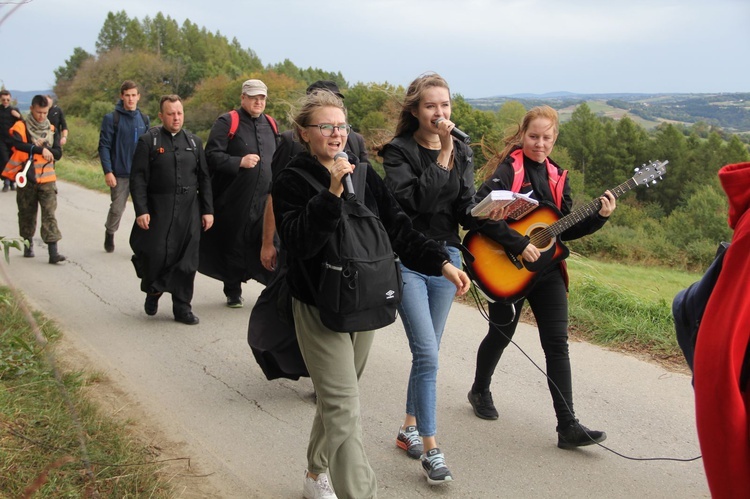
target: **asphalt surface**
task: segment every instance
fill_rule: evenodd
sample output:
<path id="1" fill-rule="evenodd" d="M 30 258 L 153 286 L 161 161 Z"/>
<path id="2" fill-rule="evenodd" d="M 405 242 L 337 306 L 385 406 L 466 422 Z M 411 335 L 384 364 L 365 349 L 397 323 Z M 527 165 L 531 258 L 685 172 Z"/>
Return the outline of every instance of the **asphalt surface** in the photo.
<path id="1" fill-rule="evenodd" d="M 192 308 L 201 321 L 196 327 L 173 322 L 169 297 L 162 298 L 160 312 L 147 318 L 127 242 L 134 216 L 130 205 L 117 236 L 115 253 L 103 251 L 104 227 L 110 197 L 59 181 L 57 216 L 63 237 L 58 246 L 69 261 L 55 266 L 47 264 L 46 249 L 37 232 L 35 258 L 29 260 L 14 250 L 7 269 L 13 284 L 23 291 L 31 305 L 55 320 L 63 329 L 67 343 L 95 369 L 105 373 L 117 391 L 123 392 L 142 418 L 136 423 L 157 429 L 157 447 L 179 449 L 180 455 L 191 457 L 191 471 L 202 475 L 187 479 L 181 497 L 300 498 L 306 448 L 314 407 L 310 379 L 266 381 L 246 342 L 248 316 L 261 287 L 253 282 L 244 285 L 245 308 L 226 308 L 221 283 L 198 274 Z M 361 385 L 362 420 L 366 451 L 378 478 L 380 498 L 446 497 L 455 498 L 527 497 L 532 498 L 584 497 L 597 498 L 709 497 L 702 462 L 638 461 L 622 458 L 598 446 L 564 452 L 556 447 L 555 419 L 545 378 L 515 347 L 508 347 L 491 385 L 500 416 L 496 422 L 476 419 L 466 398 L 472 381 L 476 349 L 487 328 L 477 309 L 457 303 L 450 314 L 442 345 L 438 383 L 438 440 L 456 480 L 440 488 L 427 485 L 417 462 L 395 447 L 396 432 L 402 420 L 411 355 L 400 321 L 378 333 Z M 688 376 L 670 372 L 647 361 L 576 341 L 571 346 L 576 414 L 584 425 L 608 432 L 607 447 L 630 457 L 692 458 L 700 454 L 695 431 L 692 388 Z M 17 235 L 15 193 L 0 193 L 0 234 Z M 516 341 L 537 363 L 544 364 L 535 327 L 521 324 Z"/>

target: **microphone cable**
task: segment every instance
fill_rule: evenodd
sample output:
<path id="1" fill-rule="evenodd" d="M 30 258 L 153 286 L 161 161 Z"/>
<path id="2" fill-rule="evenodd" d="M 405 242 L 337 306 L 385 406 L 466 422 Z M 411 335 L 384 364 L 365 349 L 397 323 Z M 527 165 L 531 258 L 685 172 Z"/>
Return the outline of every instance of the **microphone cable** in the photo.
<path id="1" fill-rule="evenodd" d="M 510 321 L 507 323 L 499 325 L 492 322 L 478 292 L 476 284 L 471 288 L 471 293 L 476 303 L 481 316 L 491 325 L 495 326 L 496 330 L 520 351 L 539 372 L 541 372 L 550 384 L 558 392 L 569 411 L 573 414 L 572 410 L 567 403 L 560 389 L 541 367 L 511 338 L 510 338 L 499 328 L 511 323 L 516 314 L 521 310 L 516 310 L 515 303 L 510 305 L 513 309 L 513 315 Z M 624 459 L 635 461 L 662 461 L 685 462 L 690 462 L 702 459 L 702 454 L 692 458 L 660 457 L 635 457 L 626 455 L 598 442 L 591 438 L 586 431 L 582 431 L 592 442 L 602 448 Z M 575 419 L 576 424 L 580 427 L 580 423 Z"/>

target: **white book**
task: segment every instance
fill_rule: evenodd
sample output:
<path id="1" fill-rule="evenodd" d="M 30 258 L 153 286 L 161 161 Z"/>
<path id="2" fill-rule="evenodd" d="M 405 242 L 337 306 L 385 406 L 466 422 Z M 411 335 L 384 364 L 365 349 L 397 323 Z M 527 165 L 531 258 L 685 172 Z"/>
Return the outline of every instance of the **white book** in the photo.
<path id="1" fill-rule="evenodd" d="M 505 190 L 493 190 L 471 210 L 472 217 L 481 218 L 487 218 L 490 212 L 497 208 L 503 207 L 507 205 L 511 207 L 508 215 L 504 218 L 518 220 L 536 208 L 540 203 L 528 195 Z"/>

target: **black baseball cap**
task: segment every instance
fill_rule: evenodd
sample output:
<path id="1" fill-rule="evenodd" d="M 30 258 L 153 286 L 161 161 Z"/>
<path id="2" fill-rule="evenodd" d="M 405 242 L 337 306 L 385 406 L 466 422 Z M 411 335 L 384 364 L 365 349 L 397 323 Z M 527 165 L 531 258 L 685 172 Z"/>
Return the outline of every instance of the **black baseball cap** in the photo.
<path id="1" fill-rule="evenodd" d="M 306 93 L 309 94 L 318 89 L 328 90 L 338 96 L 339 98 L 344 99 L 344 96 L 341 92 L 338 86 L 334 81 L 326 80 L 319 80 L 314 82 L 307 87 Z"/>

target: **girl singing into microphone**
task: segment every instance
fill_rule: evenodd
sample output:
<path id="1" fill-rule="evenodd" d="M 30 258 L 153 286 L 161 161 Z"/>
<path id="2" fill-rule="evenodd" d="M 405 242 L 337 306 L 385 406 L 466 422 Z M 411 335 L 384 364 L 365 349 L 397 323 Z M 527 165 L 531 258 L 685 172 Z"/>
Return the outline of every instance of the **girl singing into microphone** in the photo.
<path id="1" fill-rule="evenodd" d="M 472 150 L 464 143 L 451 137 L 451 130 L 456 126 L 451 120 L 451 99 L 448 83 L 439 74 L 429 73 L 418 77 L 409 85 L 403 104 L 394 138 L 381 149 L 385 172 L 385 183 L 418 230 L 428 237 L 443 242 L 453 265 L 460 267 L 458 224 L 470 229 L 478 224 L 470 215 L 475 193 Z M 407 390 L 405 419 L 398 432 L 396 443 L 412 459 L 421 459 L 423 472 L 432 486 L 454 480 L 446 464 L 443 453 L 438 447 L 436 437 L 436 382 L 438 366 L 438 352 L 442 334 L 456 291 L 455 287 L 446 278 L 426 275 L 402 264 L 404 288 L 399 311 L 412 353 L 412 364 Z"/>

